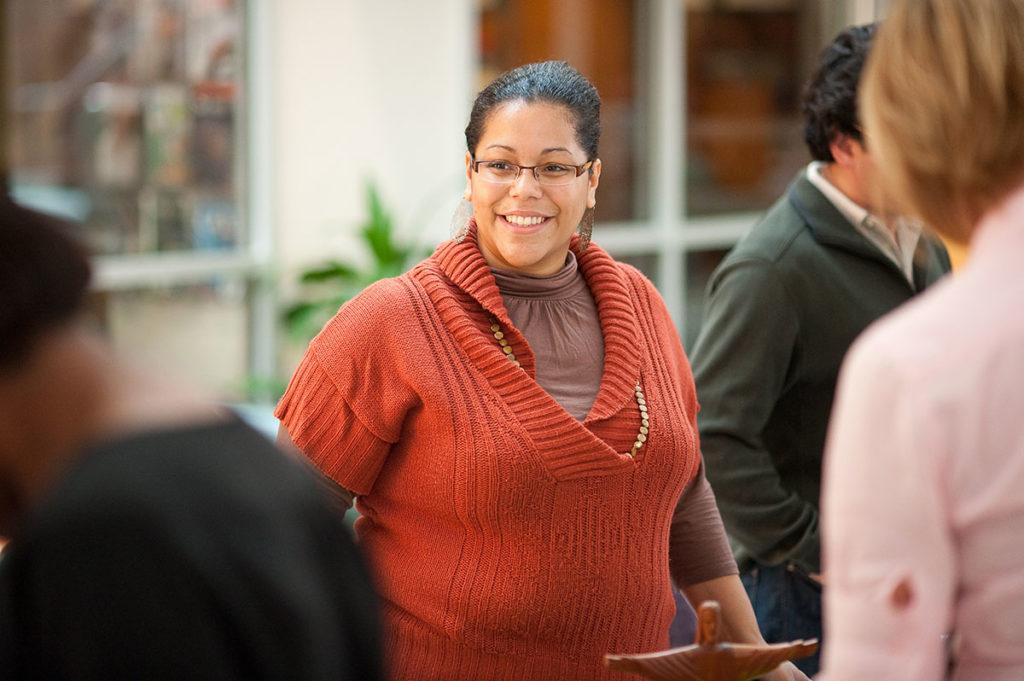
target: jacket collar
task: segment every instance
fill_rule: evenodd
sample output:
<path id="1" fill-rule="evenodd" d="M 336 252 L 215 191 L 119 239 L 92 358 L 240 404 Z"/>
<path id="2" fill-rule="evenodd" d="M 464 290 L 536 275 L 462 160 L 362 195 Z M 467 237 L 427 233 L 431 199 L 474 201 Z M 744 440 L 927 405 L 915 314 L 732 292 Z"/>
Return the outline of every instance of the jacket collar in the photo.
<path id="1" fill-rule="evenodd" d="M 908 282 L 899 267 L 894 263 L 857 230 L 849 221 L 807 178 L 802 171 L 789 187 L 788 200 L 807 225 L 812 237 L 820 244 L 845 250 L 861 257 L 879 262 L 903 281 Z M 914 256 L 914 290 L 920 290 L 940 276 L 944 271 L 948 271 L 948 257 L 945 257 L 945 267 L 942 266 L 944 249 L 935 245 L 933 240 L 923 234 L 918 241 Z"/>
<path id="2" fill-rule="evenodd" d="M 887 258 L 856 229 L 842 212 L 801 172 L 790 188 L 788 195 L 790 202 L 807 225 L 814 239 L 820 243 L 845 249 L 863 256 L 888 262 Z"/>

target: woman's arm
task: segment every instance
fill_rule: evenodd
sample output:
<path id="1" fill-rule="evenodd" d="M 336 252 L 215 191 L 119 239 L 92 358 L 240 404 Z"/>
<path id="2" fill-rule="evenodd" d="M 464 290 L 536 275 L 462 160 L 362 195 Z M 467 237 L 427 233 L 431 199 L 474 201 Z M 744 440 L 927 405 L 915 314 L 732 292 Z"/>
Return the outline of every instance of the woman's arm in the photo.
<path id="1" fill-rule="evenodd" d="M 315 474 L 322 487 L 327 493 L 329 498 L 343 515 L 354 505 L 354 493 L 339 485 L 314 466 L 294 443 L 285 425 L 281 423 L 276 438 L 276 445 L 289 456 L 309 467 Z"/>
<path id="2" fill-rule="evenodd" d="M 707 581 L 717 577 L 738 573 L 737 567 L 718 510 L 713 492 L 704 474 L 704 467 L 702 462 L 696 475 L 681 494 L 672 518 L 670 532 L 669 565 L 673 582 L 679 586 Z"/>
<path id="3" fill-rule="evenodd" d="M 722 640 L 737 643 L 765 644 L 758 626 L 754 612 L 740 578 L 736 575 L 727 575 L 684 587 L 682 589 L 688 601 L 696 609 L 705 601 L 711 600 L 719 602 L 722 619 Z M 786 662 L 773 671 L 761 677 L 767 681 L 807 681 L 808 677 L 790 662 Z"/>

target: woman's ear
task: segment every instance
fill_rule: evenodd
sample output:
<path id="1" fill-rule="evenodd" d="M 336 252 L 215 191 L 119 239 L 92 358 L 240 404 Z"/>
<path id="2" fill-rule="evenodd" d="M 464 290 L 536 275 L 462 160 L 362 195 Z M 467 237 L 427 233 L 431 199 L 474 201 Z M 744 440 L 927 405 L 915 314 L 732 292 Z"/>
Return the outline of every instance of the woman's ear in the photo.
<path id="1" fill-rule="evenodd" d="M 598 186 L 601 169 L 601 159 L 595 159 L 589 172 L 588 187 L 587 207 L 592 208 L 596 206 L 596 190 Z"/>

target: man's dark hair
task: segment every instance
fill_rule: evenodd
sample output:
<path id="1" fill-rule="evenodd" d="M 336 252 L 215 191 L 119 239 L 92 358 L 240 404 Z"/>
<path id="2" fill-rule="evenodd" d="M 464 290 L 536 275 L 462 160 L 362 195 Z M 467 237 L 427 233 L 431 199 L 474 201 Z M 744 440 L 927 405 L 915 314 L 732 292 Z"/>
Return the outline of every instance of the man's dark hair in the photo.
<path id="1" fill-rule="evenodd" d="M 601 130 L 600 121 L 600 98 L 596 88 L 578 71 L 564 61 L 548 61 L 527 64 L 503 73 L 480 92 L 475 100 L 465 132 L 468 152 L 474 154 L 484 129 L 488 115 L 497 106 L 512 101 L 545 102 L 566 107 L 574 118 L 574 128 L 577 141 L 589 160 L 597 159 L 597 148 Z"/>
<path id="2" fill-rule="evenodd" d="M 804 122 L 803 133 L 804 139 L 813 158 L 819 161 L 834 162 L 828 143 L 838 134 L 843 134 L 864 145 L 857 110 L 857 97 L 858 87 L 863 65 L 878 26 L 878 23 L 849 27 L 838 34 L 832 42 L 821 52 L 817 71 L 805 87 L 802 108 Z"/>
<path id="3" fill-rule="evenodd" d="M 4 195 L 0 200 L 0 370 L 7 370 L 25 357 L 41 334 L 76 317 L 81 310 L 90 279 L 91 270 L 86 250 L 69 232 L 69 226 L 58 219 L 20 206 Z"/>

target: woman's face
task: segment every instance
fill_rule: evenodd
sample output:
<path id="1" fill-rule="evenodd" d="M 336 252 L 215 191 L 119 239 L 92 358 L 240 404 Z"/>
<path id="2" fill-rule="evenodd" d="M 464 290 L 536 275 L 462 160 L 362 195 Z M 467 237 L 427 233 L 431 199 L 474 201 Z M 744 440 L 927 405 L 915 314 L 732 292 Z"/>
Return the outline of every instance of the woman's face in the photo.
<path id="1" fill-rule="evenodd" d="M 595 159 L 591 170 L 559 186 L 545 186 L 538 183 L 531 170 L 523 170 L 512 184 L 489 183 L 471 168 L 473 157 L 467 151 L 467 186 L 477 224 L 479 248 L 491 267 L 537 275 L 550 275 L 560 270 L 564 264 L 571 236 L 579 224 L 586 209 L 595 205 L 595 195 L 600 173 L 600 160 Z M 503 161 L 523 166 L 554 164 L 579 166 L 589 161 L 576 139 L 571 112 L 565 106 L 539 102 L 510 101 L 497 106 L 489 114 L 475 152 L 477 161 Z"/>

